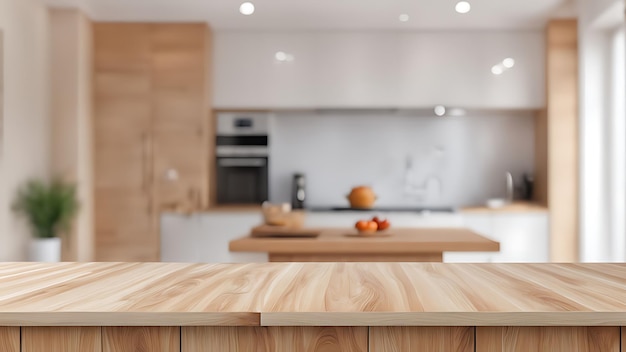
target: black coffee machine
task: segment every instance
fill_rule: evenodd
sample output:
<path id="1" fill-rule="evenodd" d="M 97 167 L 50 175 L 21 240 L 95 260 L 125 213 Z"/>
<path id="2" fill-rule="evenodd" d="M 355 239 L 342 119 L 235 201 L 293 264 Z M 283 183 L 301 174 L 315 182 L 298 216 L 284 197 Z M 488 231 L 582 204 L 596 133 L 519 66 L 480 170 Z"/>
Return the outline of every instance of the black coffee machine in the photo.
<path id="1" fill-rule="evenodd" d="M 304 174 L 297 173 L 293 175 L 292 196 L 292 209 L 305 209 L 306 193 L 306 178 Z"/>

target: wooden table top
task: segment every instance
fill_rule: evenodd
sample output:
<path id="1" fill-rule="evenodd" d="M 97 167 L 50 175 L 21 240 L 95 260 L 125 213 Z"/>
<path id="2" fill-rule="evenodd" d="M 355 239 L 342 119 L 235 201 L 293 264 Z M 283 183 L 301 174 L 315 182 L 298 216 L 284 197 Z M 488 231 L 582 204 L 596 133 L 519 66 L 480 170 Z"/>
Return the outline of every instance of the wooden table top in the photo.
<path id="1" fill-rule="evenodd" d="M 221 325 L 240 326 L 252 325 L 285 326 L 409 326 L 563 326 L 626 325 L 626 264 L 452 264 L 430 263 L 284 263 L 238 264 L 116 263 L 6 263 L 0 265 L 0 325 L 141 326 Z"/>
<path id="2" fill-rule="evenodd" d="M 382 237 L 357 237 L 345 236 L 356 234 L 356 230 L 348 229 L 331 229 L 323 230 L 317 238 L 258 238 L 246 237 L 229 242 L 229 251 L 240 252 L 263 252 L 291 254 L 296 253 L 358 253 L 379 254 L 402 253 L 437 253 L 452 251 L 499 251 L 499 242 L 493 241 L 465 228 L 392 228 L 388 231 L 392 236 Z"/>

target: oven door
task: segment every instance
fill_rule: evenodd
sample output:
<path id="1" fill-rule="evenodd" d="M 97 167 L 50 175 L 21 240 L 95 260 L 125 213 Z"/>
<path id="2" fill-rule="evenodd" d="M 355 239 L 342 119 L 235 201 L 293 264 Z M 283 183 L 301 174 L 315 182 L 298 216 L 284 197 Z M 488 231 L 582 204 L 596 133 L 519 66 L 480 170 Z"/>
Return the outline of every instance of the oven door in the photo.
<path id="1" fill-rule="evenodd" d="M 217 200 L 218 204 L 260 204 L 268 199 L 268 157 L 217 157 Z"/>

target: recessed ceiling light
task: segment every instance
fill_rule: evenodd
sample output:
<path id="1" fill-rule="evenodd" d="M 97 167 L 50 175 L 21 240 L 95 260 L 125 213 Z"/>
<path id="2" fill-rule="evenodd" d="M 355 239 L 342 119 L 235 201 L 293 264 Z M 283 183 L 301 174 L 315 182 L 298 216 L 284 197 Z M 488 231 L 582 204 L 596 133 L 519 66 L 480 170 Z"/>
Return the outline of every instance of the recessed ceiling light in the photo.
<path id="1" fill-rule="evenodd" d="M 492 67 L 491 72 L 495 75 L 501 75 L 504 71 L 503 67 L 500 65 L 496 65 Z"/>
<path id="2" fill-rule="evenodd" d="M 446 113 L 446 108 L 444 106 L 440 105 L 436 106 L 435 105 L 434 111 L 435 115 L 439 116 L 440 117 L 444 116 Z"/>
<path id="3" fill-rule="evenodd" d="M 512 58 L 505 58 L 502 63 L 504 67 L 509 68 L 510 68 L 514 67 L 515 63 L 515 60 Z"/>
<path id="4" fill-rule="evenodd" d="M 469 2 L 465 1 L 461 1 L 457 3 L 455 8 L 458 13 L 463 14 L 469 13 L 471 9 L 471 5 Z"/>
<path id="5" fill-rule="evenodd" d="M 276 60 L 279 61 L 286 61 L 287 59 L 287 54 L 285 52 L 279 51 L 280 52 L 276 52 L 275 57 Z"/>
<path id="6" fill-rule="evenodd" d="M 249 2 L 245 2 L 240 5 L 240 13 L 247 16 L 248 15 L 252 15 L 255 11 L 255 7 L 253 3 Z"/>
<path id="7" fill-rule="evenodd" d="M 403 14 L 399 15 L 399 21 L 402 22 L 408 22 L 410 20 L 410 16 L 407 14 Z"/>
<path id="8" fill-rule="evenodd" d="M 294 61 L 295 58 L 294 55 L 281 51 L 279 51 L 275 53 L 275 57 L 276 61 L 283 62 L 290 62 Z"/>

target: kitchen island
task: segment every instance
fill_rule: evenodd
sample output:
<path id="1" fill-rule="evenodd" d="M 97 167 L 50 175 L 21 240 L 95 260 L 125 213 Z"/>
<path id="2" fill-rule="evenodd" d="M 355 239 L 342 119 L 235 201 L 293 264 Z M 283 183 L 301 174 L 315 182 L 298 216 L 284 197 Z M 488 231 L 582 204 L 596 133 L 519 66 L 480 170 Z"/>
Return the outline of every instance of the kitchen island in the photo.
<path id="1" fill-rule="evenodd" d="M 356 230 L 346 229 L 321 229 L 318 237 L 310 238 L 275 238 L 271 237 L 257 238 L 249 236 L 229 242 L 229 248 L 231 252 L 267 252 L 270 262 L 443 262 L 443 252 L 455 251 L 460 252 L 486 252 L 499 250 L 499 243 L 479 235 L 469 229 L 459 228 L 394 228 L 389 230 L 389 235 L 357 236 Z"/>
<path id="2" fill-rule="evenodd" d="M 553 352 L 620 351 L 620 337 L 626 322 L 626 264 L 451 264 L 429 263 L 307 263 L 223 264 L 102 263 L 0 263 L 0 350 L 5 352 L 173 351 L 266 351 L 270 352 L 307 351 L 400 351 L 445 352 L 548 351 Z"/>

